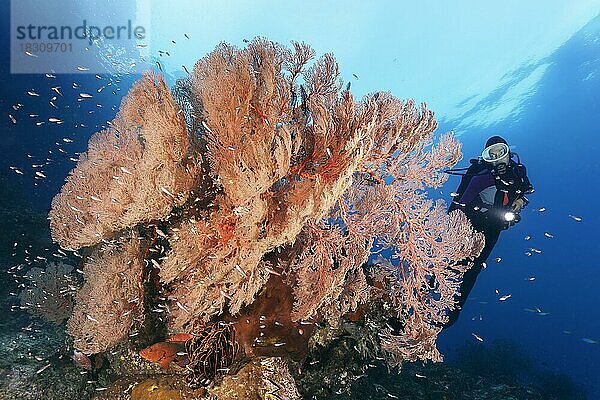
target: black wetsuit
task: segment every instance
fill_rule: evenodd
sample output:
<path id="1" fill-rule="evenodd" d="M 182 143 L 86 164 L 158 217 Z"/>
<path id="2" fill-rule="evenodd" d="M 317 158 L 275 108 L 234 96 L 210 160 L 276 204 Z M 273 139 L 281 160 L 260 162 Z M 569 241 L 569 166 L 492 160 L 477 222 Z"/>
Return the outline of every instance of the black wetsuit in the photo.
<path id="1" fill-rule="evenodd" d="M 523 195 L 533 192 L 533 188 L 527 176 L 526 169 L 520 162 L 516 162 L 511 158 L 504 174 L 497 174 L 492 165 L 480 159 L 472 159 L 471 164 L 461 181 L 448 212 L 459 209 L 465 213 L 475 229 L 485 234 L 485 245 L 480 255 L 475 259 L 472 267 L 464 275 L 459 294 L 457 298 L 458 303 L 457 308 L 449 313 L 450 318 L 444 328 L 451 326 L 456 320 L 474 285 L 477 277 L 498 239 L 501 231 L 507 229 L 510 225 L 504 218 L 504 214 L 516 199 L 523 198 L 527 202 Z M 461 263 L 466 263 L 470 260 L 465 260 Z"/>

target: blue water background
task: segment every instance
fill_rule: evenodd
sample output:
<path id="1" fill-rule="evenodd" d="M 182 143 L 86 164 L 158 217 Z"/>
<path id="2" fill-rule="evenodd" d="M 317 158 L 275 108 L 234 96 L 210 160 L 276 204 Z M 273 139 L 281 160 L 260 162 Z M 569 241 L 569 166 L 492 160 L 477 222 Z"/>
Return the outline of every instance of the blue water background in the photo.
<path id="1" fill-rule="evenodd" d="M 600 340 L 600 261 L 598 199 L 600 195 L 600 142 L 600 18 L 596 18 L 544 61 L 551 63 L 536 88 L 536 92 L 521 108 L 519 121 L 505 120 L 484 129 L 466 129 L 461 137 L 466 158 L 479 153 L 489 135 L 498 134 L 504 136 L 520 155 L 536 191 L 530 198 L 531 203 L 523 212 L 523 221 L 502 234 L 488 262 L 488 268 L 481 273 L 458 322 L 441 336 L 440 349 L 451 357 L 457 346 L 467 340 L 474 340 L 473 332 L 488 342 L 496 338 L 512 338 L 540 361 L 553 370 L 570 374 L 588 387 L 591 399 L 600 398 L 600 345 L 583 342 L 582 338 Z M 492 103 L 501 97 L 503 90 L 488 95 L 487 101 Z M 452 191 L 459 178 L 451 178 L 445 188 Z M 536 307 L 550 314 L 542 315 L 523 310 Z M 542 250 L 541 254 L 524 255 L 530 247 Z M 513 294 L 509 300 L 501 302 L 497 299 L 504 294 Z M 488 104 L 482 103 L 470 112 L 476 113 Z M 444 122 L 442 128 L 452 129 L 452 122 Z M 568 215 L 581 216 L 582 222 L 577 222 Z M 555 237 L 545 237 L 546 231 Z M 493 261 L 500 256 L 500 263 Z M 532 236 L 528 242 L 524 236 Z"/>

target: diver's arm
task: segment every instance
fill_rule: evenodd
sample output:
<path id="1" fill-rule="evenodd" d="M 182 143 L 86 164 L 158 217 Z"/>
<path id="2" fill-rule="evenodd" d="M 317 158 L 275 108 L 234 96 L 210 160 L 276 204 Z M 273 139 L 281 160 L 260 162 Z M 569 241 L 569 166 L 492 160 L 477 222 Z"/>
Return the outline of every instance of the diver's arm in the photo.
<path id="1" fill-rule="evenodd" d="M 522 164 L 517 164 L 517 172 L 519 176 L 521 179 L 522 186 L 521 190 L 523 194 L 524 195 L 533 193 L 535 191 L 527 175 L 527 171 L 525 166 Z"/>
<path id="2" fill-rule="evenodd" d="M 530 202 L 525 195 L 533 193 L 534 189 L 527 175 L 527 171 L 524 165 L 519 163 L 515 166 L 516 172 L 521 181 L 521 184 L 518 192 L 518 196 L 511 205 L 512 209 L 513 207 L 514 212 L 518 213 Z"/>

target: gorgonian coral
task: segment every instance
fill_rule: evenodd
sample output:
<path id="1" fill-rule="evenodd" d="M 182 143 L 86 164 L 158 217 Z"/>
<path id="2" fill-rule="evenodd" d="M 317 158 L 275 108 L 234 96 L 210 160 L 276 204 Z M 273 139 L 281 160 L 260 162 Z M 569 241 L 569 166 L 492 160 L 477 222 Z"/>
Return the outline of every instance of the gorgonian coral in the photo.
<path id="1" fill-rule="evenodd" d="M 441 170 L 458 162 L 461 146 L 447 133 L 432 147 L 436 122 L 432 111 L 386 93 L 374 93 L 357 102 L 341 81 L 335 59 L 330 53 L 313 62 L 314 52 L 306 44 L 294 43 L 292 49 L 258 38 L 242 49 L 223 44 L 197 62 L 190 76 L 177 82 L 171 94 L 161 77 L 149 73 L 133 86 L 111 126 L 93 137 L 88 150 L 55 200 L 50 214 L 53 237 L 64 247 L 98 246 L 99 241 L 122 237 L 124 229 L 152 222 L 154 234 L 147 251 L 130 250 L 118 258 L 114 250 L 96 251 L 87 261 L 86 291 L 101 290 L 109 300 L 93 305 L 127 312 L 128 302 L 140 289 L 134 285 L 143 263 L 156 270 L 171 331 L 190 329 L 198 324 L 214 324 L 225 314 L 230 322 L 259 296 L 273 275 L 290 288 L 290 306 L 276 306 L 287 312 L 286 321 L 319 320 L 334 324 L 361 304 L 379 300 L 391 306 L 390 315 L 401 318 L 404 325 L 400 335 L 382 332 L 382 344 L 393 362 L 417 358 L 439 358 L 434 341 L 447 310 L 454 306 L 454 297 L 463 269 L 455 264 L 479 253 L 482 238 L 474 234 L 466 219 L 457 213 L 446 215 L 441 204 L 426 199 L 425 188 L 440 186 L 445 178 Z M 123 339 L 131 322 L 110 312 L 87 311 L 89 306 L 80 306 L 69 325 L 77 338 L 76 324 L 85 323 L 86 333 L 75 345 L 87 351 L 98 351 Z M 107 334 L 107 330 L 96 330 L 85 315 L 105 315 L 115 328 L 99 347 L 94 335 Z M 375 248 L 392 252 L 393 260 L 380 261 L 372 268 L 364 268 Z M 110 276 L 121 275 L 122 289 L 116 281 L 108 285 Z M 110 265 L 108 273 L 91 266 Z M 129 235 L 127 249 L 135 243 L 135 235 Z M 78 302 L 90 303 L 78 295 Z"/>
<path id="2" fill-rule="evenodd" d="M 189 140 L 184 119 L 162 77 L 148 73 L 134 85 L 123 101 L 119 112 L 108 128 L 93 135 L 88 144 L 88 151 L 81 156 L 76 167 L 71 173 L 61 191 L 53 200 L 49 216 L 52 236 L 62 247 L 73 249 L 93 245 L 116 235 L 121 229 L 132 227 L 141 222 L 167 217 L 173 208 L 184 203 L 199 179 L 199 161 Z"/>
<path id="3" fill-rule="evenodd" d="M 69 317 L 72 311 L 73 305 L 73 298 L 77 283 L 73 273 L 73 267 L 61 262 L 56 263 L 49 263 L 45 269 L 37 267 L 31 268 L 24 277 L 30 282 L 25 289 L 19 294 L 21 305 L 30 313 L 41 317 L 49 321 L 59 324 Z"/>
<path id="4" fill-rule="evenodd" d="M 67 331 L 73 336 L 75 347 L 85 353 L 90 354 L 106 351 L 126 338 L 135 317 L 140 318 L 143 304 L 142 279 L 142 262 L 140 258 L 141 242 L 133 230 L 113 243 L 104 244 L 92 252 L 87 258 L 83 266 L 83 273 L 86 281 L 77 294 L 75 307 L 67 325 Z"/>

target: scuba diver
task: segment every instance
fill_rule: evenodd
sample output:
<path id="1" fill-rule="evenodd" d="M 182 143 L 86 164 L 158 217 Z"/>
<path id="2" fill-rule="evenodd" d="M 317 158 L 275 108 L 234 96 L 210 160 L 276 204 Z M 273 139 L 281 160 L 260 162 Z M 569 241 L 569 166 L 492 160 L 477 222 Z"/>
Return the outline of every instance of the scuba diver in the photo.
<path id="1" fill-rule="evenodd" d="M 485 245 L 480 255 L 474 259 L 473 266 L 465 272 L 460 288 L 460 292 L 456 295 L 457 307 L 449 313 L 449 321 L 444 325 L 444 329 L 454 324 L 474 285 L 477 278 L 499 237 L 500 232 L 507 229 L 520 221 L 519 211 L 529 203 L 525 195 L 535 192 L 528 178 L 525 166 L 521 164 L 519 156 L 510 150 L 506 140 L 499 136 L 492 136 L 487 141 L 481 156 L 476 159 L 470 159 L 471 166 L 467 168 L 449 170 L 445 172 L 455 175 L 461 175 L 462 179 L 456 193 L 452 193 L 453 200 L 447 212 L 458 209 L 462 210 L 470 221 L 474 229 L 485 234 Z M 464 264 L 470 260 L 463 260 Z"/>

